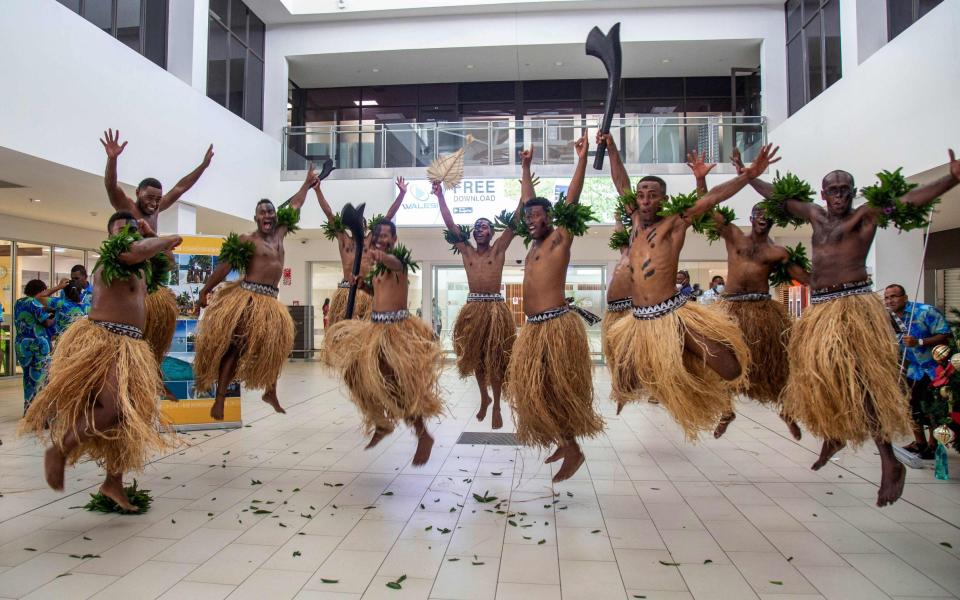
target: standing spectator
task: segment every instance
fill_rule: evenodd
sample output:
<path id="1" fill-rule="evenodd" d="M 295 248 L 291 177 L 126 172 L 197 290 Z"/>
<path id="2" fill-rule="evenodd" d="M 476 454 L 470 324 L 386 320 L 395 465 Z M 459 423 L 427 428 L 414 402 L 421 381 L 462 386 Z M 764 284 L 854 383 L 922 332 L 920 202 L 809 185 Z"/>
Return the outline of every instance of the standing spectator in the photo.
<path id="1" fill-rule="evenodd" d="M 703 304 L 711 304 L 720 300 L 724 288 L 725 282 L 723 276 L 716 275 L 711 280 L 710 288 L 699 297 L 698 301 Z"/>
<path id="2" fill-rule="evenodd" d="M 24 286 L 24 296 L 16 301 L 13 312 L 16 331 L 16 350 L 17 360 L 23 372 L 24 411 L 28 408 L 40 385 L 51 349 L 50 342 L 50 332 L 54 324 L 53 313 L 43 304 L 51 293 L 61 290 L 61 285 L 49 290 L 43 280 L 33 279 Z"/>
<path id="3" fill-rule="evenodd" d="M 80 288 L 82 299 L 89 303 L 92 302 L 93 284 L 88 281 L 88 274 L 85 266 L 81 264 L 76 264 L 71 269 L 70 276 L 71 282 L 75 283 Z"/>
<path id="4" fill-rule="evenodd" d="M 84 295 L 83 287 L 76 279 L 71 279 L 64 289 L 62 294 L 57 297 L 50 297 L 47 301 L 47 305 L 56 311 L 54 317 L 55 322 L 53 340 L 60 336 L 74 321 L 87 315 L 90 311 L 92 295 Z"/>
<path id="5" fill-rule="evenodd" d="M 935 402 L 941 401 L 931 391 L 931 382 L 936 376 L 937 362 L 932 358 L 931 349 L 937 345 L 947 343 L 951 337 L 949 325 L 943 315 L 933 306 L 909 301 L 902 284 L 891 284 L 884 289 L 884 301 L 886 308 L 890 311 L 896 325 L 905 374 L 910 388 L 910 401 L 916 441 L 904 448 L 920 455 L 924 459 L 933 459 L 937 444 L 932 431 L 939 425 L 931 419 Z M 930 430 L 929 442 L 924 435 L 924 426 Z"/>
<path id="6" fill-rule="evenodd" d="M 330 299 L 325 297 L 324 304 L 322 305 L 323 325 L 324 331 L 328 325 L 328 318 L 330 307 Z"/>
<path id="7" fill-rule="evenodd" d="M 676 288 L 683 296 L 694 297 L 694 291 L 691 286 L 689 272 L 686 270 L 678 270 L 676 278 Z"/>

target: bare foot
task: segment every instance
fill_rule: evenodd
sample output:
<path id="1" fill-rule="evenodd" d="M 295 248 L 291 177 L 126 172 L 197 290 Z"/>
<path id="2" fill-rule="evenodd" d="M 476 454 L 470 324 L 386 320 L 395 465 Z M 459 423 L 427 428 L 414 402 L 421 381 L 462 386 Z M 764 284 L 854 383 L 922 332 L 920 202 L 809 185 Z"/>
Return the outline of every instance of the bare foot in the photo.
<path id="1" fill-rule="evenodd" d="M 497 430 L 503 428 L 503 421 L 501 411 L 499 407 L 494 407 L 492 415 L 492 423 L 491 425 L 493 430 Z"/>
<path id="2" fill-rule="evenodd" d="M 818 470 L 824 466 L 838 451 L 845 447 L 845 442 L 834 440 L 825 440 L 818 460 L 811 466 L 812 470 Z"/>
<path id="3" fill-rule="evenodd" d="M 802 432 L 798 424 L 794 421 L 782 415 L 780 416 L 786 424 L 792 436 L 796 441 L 800 441 L 802 437 Z"/>
<path id="4" fill-rule="evenodd" d="M 122 479 L 108 476 L 100 487 L 100 492 L 115 502 L 123 510 L 127 512 L 139 512 L 138 508 L 130 503 L 123 488 Z"/>
<path id="5" fill-rule="evenodd" d="M 435 440 L 425 431 L 418 436 L 418 444 L 412 463 L 413 466 L 421 466 L 427 463 L 430 457 L 432 449 Z"/>
<path id="6" fill-rule="evenodd" d="M 564 458 L 562 465 L 553 478 L 554 484 L 565 480 L 573 476 L 584 462 L 585 458 L 581 450 L 576 445 L 571 445 Z"/>
<path id="7" fill-rule="evenodd" d="M 46 450 L 44 460 L 44 468 L 46 481 L 51 488 L 58 491 L 63 491 L 64 487 L 64 480 L 65 458 L 60 450 L 56 446 L 52 446 Z"/>
<path id="8" fill-rule="evenodd" d="M 726 414 L 722 415 L 717 425 L 713 434 L 715 439 L 719 439 L 726 431 L 728 427 L 736 418 L 736 414 L 731 412 Z"/>
<path id="9" fill-rule="evenodd" d="M 549 464 L 561 459 L 564 455 L 564 447 L 559 445 L 555 452 L 548 457 L 544 462 L 544 464 Z"/>
<path id="10" fill-rule="evenodd" d="M 272 406 L 277 413 L 286 414 L 286 412 L 281 406 L 278 399 L 275 389 L 270 389 L 265 392 L 262 397 L 263 402 L 267 403 L 268 405 Z"/>
<path id="11" fill-rule="evenodd" d="M 216 398 L 211 408 L 210 415 L 213 419 L 220 421 L 224 420 L 224 407 L 225 399 Z"/>
<path id="12" fill-rule="evenodd" d="M 906 470 L 904 466 L 896 460 L 886 461 L 882 466 L 882 472 L 880 488 L 878 492 L 877 501 L 877 507 L 883 507 L 893 503 L 901 497 L 905 482 Z"/>
<path id="13" fill-rule="evenodd" d="M 370 449 L 376 446 L 383 438 L 392 433 L 393 429 L 381 428 L 379 427 L 375 429 L 374 434 L 365 449 Z"/>
<path id="14" fill-rule="evenodd" d="M 485 419 L 488 407 L 492 401 L 488 398 L 481 398 L 481 406 L 476 415 L 477 421 L 481 422 Z"/>

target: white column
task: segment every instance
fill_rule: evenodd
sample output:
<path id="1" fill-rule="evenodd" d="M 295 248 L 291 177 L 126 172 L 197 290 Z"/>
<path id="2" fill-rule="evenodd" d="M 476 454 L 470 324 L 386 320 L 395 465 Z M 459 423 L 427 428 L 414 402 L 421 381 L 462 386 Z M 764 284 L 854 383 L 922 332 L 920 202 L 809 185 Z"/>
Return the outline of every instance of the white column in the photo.
<path id="1" fill-rule="evenodd" d="M 201 93 L 206 95 L 206 76 L 209 0 L 170 0 L 168 18 L 167 71 L 174 75 Z"/>
<path id="2" fill-rule="evenodd" d="M 196 207 L 178 202 L 171 208 L 160 213 L 158 222 L 159 234 L 164 235 L 174 234 L 187 235 L 196 235 Z"/>
<path id="3" fill-rule="evenodd" d="M 787 118 L 788 110 L 788 94 L 785 31 L 782 25 L 777 34 L 764 39 L 761 48 L 761 112 L 767 119 L 768 131 L 774 129 Z"/>

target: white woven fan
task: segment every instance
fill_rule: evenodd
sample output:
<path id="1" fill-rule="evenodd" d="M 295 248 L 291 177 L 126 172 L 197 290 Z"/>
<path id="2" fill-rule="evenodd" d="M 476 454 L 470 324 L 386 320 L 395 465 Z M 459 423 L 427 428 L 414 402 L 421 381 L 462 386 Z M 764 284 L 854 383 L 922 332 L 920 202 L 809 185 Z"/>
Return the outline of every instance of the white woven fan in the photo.
<path id="1" fill-rule="evenodd" d="M 474 139 L 472 135 L 467 135 L 464 146 L 456 152 L 445 156 L 441 156 L 434 160 L 427 169 L 427 176 L 433 182 L 441 182 L 446 190 L 455 188 L 463 178 L 464 174 L 464 154 L 466 146 L 470 144 Z"/>

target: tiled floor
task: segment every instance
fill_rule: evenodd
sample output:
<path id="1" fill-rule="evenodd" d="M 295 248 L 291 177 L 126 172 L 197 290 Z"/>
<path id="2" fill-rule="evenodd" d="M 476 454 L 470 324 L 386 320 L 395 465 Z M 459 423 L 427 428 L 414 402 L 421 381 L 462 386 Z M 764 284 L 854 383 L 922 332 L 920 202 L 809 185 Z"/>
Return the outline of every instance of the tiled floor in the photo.
<path id="1" fill-rule="evenodd" d="M 879 461 L 872 448 L 844 452 L 819 474 L 808 469 L 815 457 L 816 440 L 792 441 L 775 414 L 746 402 L 725 438 L 688 445 L 662 410 L 653 405 L 631 406 L 616 418 L 608 401 L 609 381 L 604 370 L 596 369 L 596 396 L 607 421 L 606 434 L 585 444 L 588 461 L 573 480 L 551 487 L 551 471 L 536 452 L 514 448 L 454 445 L 461 431 L 488 431 L 473 418 L 479 398 L 473 382 L 460 382 L 448 370 L 442 380 L 451 415 L 430 427 L 437 439 L 431 462 L 416 470 L 409 465 L 415 439 L 400 429 L 374 450 L 364 452 L 356 414 L 339 385 L 313 363 L 292 363 L 279 386 L 288 415 L 275 415 L 253 395 L 244 398 L 244 429 L 186 434 L 183 448 L 150 464 L 138 481 L 156 497 L 150 512 L 137 516 L 101 515 L 78 509 L 102 477 L 95 465 L 83 464 L 68 471 L 66 495 L 48 491 L 41 478 L 41 446 L 15 436 L 20 390 L 16 383 L 0 383 L 0 598 L 326 599 L 568 600 L 761 598 L 767 600 L 955 598 L 960 592 L 960 484 L 934 480 L 932 470 L 910 470 L 904 499 L 885 510 L 873 507 Z M 472 494 L 496 496 L 494 503 L 477 503 Z M 952 453 L 950 466 L 960 479 L 960 459 Z M 399 590 L 386 586 L 405 576 Z"/>

